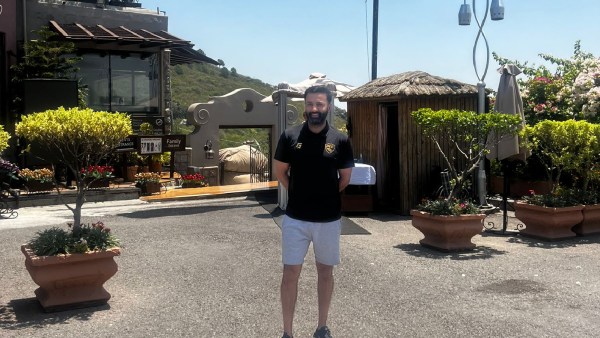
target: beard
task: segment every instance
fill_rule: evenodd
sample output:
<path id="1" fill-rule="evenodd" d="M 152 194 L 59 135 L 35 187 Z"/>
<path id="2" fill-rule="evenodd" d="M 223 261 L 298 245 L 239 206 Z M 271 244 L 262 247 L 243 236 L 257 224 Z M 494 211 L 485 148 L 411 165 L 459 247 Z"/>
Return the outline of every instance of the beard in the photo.
<path id="1" fill-rule="evenodd" d="M 305 116 L 307 122 L 311 125 L 316 126 L 324 124 L 327 116 L 327 112 L 317 112 L 319 116 L 313 117 L 312 115 L 313 113 L 308 112 L 304 112 L 304 116 Z"/>

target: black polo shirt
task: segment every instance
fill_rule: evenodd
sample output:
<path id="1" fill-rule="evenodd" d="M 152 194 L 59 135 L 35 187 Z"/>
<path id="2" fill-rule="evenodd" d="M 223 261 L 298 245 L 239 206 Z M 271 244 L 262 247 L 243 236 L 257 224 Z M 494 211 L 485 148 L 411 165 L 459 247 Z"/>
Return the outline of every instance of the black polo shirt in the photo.
<path id="1" fill-rule="evenodd" d="M 286 215 L 299 220 L 318 222 L 327 222 L 341 219 L 341 199 L 339 191 L 339 180 L 338 169 L 354 167 L 354 163 L 351 145 L 346 135 L 333 128 L 329 128 L 328 123 L 320 133 L 316 134 L 309 130 L 307 123 L 289 128 L 281 135 L 274 158 L 279 161 L 290 164 L 290 176 L 288 190 L 288 202 L 286 210 Z"/>

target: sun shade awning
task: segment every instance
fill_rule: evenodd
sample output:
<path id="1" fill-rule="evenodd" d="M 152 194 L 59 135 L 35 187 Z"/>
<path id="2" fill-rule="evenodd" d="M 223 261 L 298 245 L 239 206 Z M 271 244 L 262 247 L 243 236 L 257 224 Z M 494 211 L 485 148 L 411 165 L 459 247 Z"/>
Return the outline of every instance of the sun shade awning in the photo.
<path id="1" fill-rule="evenodd" d="M 79 47 L 100 49 L 107 50 L 136 50 L 142 52 L 154 49 L 162 49 L 167 48 L 171 49 L 171 65 L 186 63 L 198 63 L 203 62 L 218 65 L 217 61 L 193 49 L 193 44 L 189 41 L 184 40 L 172 35 L 165 31 L 151 32 L 144 29 L 134 29 L 123 26 L 115 27 L 105 27 L 102 25 L 88 26 L 77 23 L 68 24 L 60 23 L 50 20 L 50 28 L 59 34 L 60 38 L 74 42 Z"/>

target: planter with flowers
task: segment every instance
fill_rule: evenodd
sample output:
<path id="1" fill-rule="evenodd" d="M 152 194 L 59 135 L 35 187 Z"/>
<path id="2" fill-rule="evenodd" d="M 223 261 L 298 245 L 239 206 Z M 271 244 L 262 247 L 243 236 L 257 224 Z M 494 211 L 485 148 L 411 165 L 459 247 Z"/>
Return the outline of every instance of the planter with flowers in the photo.
<path id="1" fill-rule="evenodd" d="M 586 204 L 595 204 L 594 193 L 594 186 L 590 184 L 594 166 L 598 165 L 600 149 L 600 125 L 595 125 L 585 121 L 554 121 L 546 120 L 526 129 L 527 136 L 534 149 L 545 163 L 549 176 L 553 178 L 553 188 L 551 193 L 538 195 L 533 192 L 528 196 L 515 204 L 515 216 L 525 224 L 525 228 L 521 230 L 522 234 L 546 240 L 557 240 L 576 236 L 572 228 L 584 220 L 583 211 Z M 576 179 L 565 181 L 561 180 L 564 171 L 570 171 Z M 588 231 L 580 230 L 581 234 Z"/>
<path id="2" fill-rule="evenodd" d="M 149 195 L 155 193 L 159 193 L 161 189 L 160 178 L 161 180 L 161 174 L 156 172 L 143 172 L 135 175 L 135 186 L 139 188 L 142 195 Z"/>
<path id="3" fill-rule="evenodd" d="M 55 175 L 53 171 L 47 168 L 35 169 L 30 169 L 26 168 L 19 171 L 19 176 L 24 182 L 24 186 L 28 193 L 33 193 L 48 192 L 53 190 L 55 186 Z"/>
<path id="4" fill-rule="evenodd" d="M 424 238 L 419 241 L 421 245 L 444 251 L 458 251 L 474 249 L 475 245 L 471 240 L 475 235 L 480 234 L 483 228 L 483 220 L 486 215 L 479 213 L 478 207 L 469 202 L 461 201 L 454 198 L 449 200 L 441 198 L 437 200 L 426 200 L 415 209 L 411 211 L 412 221 L 412 225 L 424 234 Z"/>
<path id="5" fill-rule="evenodd" d="M 26 266 L 33 279 L 40 287 L 35 293 L 43 308 L 48 311 L 101 304 L 106 302 L 110 296 L 102 287 L 103 283 L 115 273 L 117 268 L 112 257 L 120 254 L 117 241 L 112 237 L 112 233 L 100 223 L 88 226 L 82 224 L 81 210 L 88 190 L 85 180 L 85 169 L 105 161 L 122 140 L 132 133 L 131 118 L 126 114 L 75 108 L 68 109 L 60 108 L 21 116 L 22 121 L 16 124 L 15 133 L 29 142 L 34 142 L 46 148 L 42 154 L 51 154 L 54 159 L 68 168 L 76 179 L 77 190 L 74 205 L 65 203 L 66 207 L 73 212 L 73 222 L 69 230 L 55 230 L 40 233 L 29 243 L 22 246 L 22 250 L 26 258 Z M 101 260 L 109 266 L 106 271 L 94 265 Z M 41 272 L 41 277 L 37 276 L 37 267 L 47 266 L 49 271 Z M 54 286 L 59 290 L 51 290 Z"/>
<path id="6" fill-rule="evenodd" d="M 81 168 L 81 174 L 84 179 L 87 189 L 108 188 L 110 184 L 110 180 L 114 177 L 114 167 L 107 165 L 91 165 L 87 167 Z"/>
<path id="7" fill-rule="evenodd" d="M 525 196 L 523 200 L 515 202 L 515 217 L 522 221 L 526 226 L 520 230 L 520 234 L 544 240 L 559 240 L 577 236 L 571 229 L 583 220 L 583 215 L 582 211 L 584 207 L 578 200 L 576 191 L 567 189 L 557 188 L 552 193 L 536 195 L 534 191 L 531 191 L 529 196 Z"/>
<path id="8" fill-rule="evenodd" d="M 193 188 L 204 187 L 208 186 L 208 183 L 206 177 L 198 173 L 193 173 L 195 174 L 186 174 L 181 176 L 182 184 L 182 188 Z"/>
<path id="9" fill-rule="evenodd" d="M 436 200 L 424 200 L 416 209 L 411 211 L 413 226 L 425 235 L 420 244 L 442 251 L 460 251 L 473 249 L 476 245 L 471 242 L 472 238 L 483 230 L 483 220 L 485 216 L 470 200 L 469 196 L 459 196 L 464 186 L 478 167 L 481 159 L 488 153 L 496 139 L 489 136 L 499 134 L 515 134 L 520 123 L 520 118 L 512 115 L 502 114 L 478 114 L 474 112 L 455 110 L 434 110 L 427 108 L 423 108 L 411 113 L 412 117 L 421 130 L 433 143 L 442 156 L 451 177 L 451 190 L 447 196 L 443 196 Z M 462 161 L 465 165 L 457 166 Z"/>

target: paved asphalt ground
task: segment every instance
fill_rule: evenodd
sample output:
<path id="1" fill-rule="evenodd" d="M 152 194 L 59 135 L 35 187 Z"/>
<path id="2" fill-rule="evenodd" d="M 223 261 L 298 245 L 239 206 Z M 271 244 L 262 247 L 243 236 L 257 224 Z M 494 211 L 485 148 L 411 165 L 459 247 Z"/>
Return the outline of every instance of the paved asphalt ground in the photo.
<path id="1" fill-rule="evenodd" d="M 124 245 L 123 254 L 117 258 L 119 272 L 104 285 L 113 296 L 107 306 L 48 314 L 42 312 L 32 293 L 36 287 L 27 273 L 19 247 L 40 229 L 54 225 L 63 226 L 71 217 L 63 206 L 22 208 L 18 219 L 0 219 L 0 337 L 281 337 L 279 296 L 280 264 L 280 231 L 269 213 L 251 196 L 201 201 L 146 203 L 137 200 L 85 204 L 84 219 L 88 221 L 103 220 L 120 238 Z M 600 333 L 600 237 L 587 237 L 548 243 L 516 236 L 481 235 L 474 238 L 478 249 L 467 253 L 444 254 L 419 246 L 420 233 L 412 227 L 409 218 L 382 213 L 349 217 L 370 235 L 342 235 L 342 263 L 335 271 L 336 283 L 329 324 L 335 337 L 598 337 Z M 316 325 L 317 311 L 315 291 L 316 277 L 313 254 L 309 254 L 300 282 L 295 324 L 295 338 L 311 337 Z M 489 217 L 498 224 L 500 218 L 496 215 Z M 518 221 L 511 217 L 511 227 Z"/>

